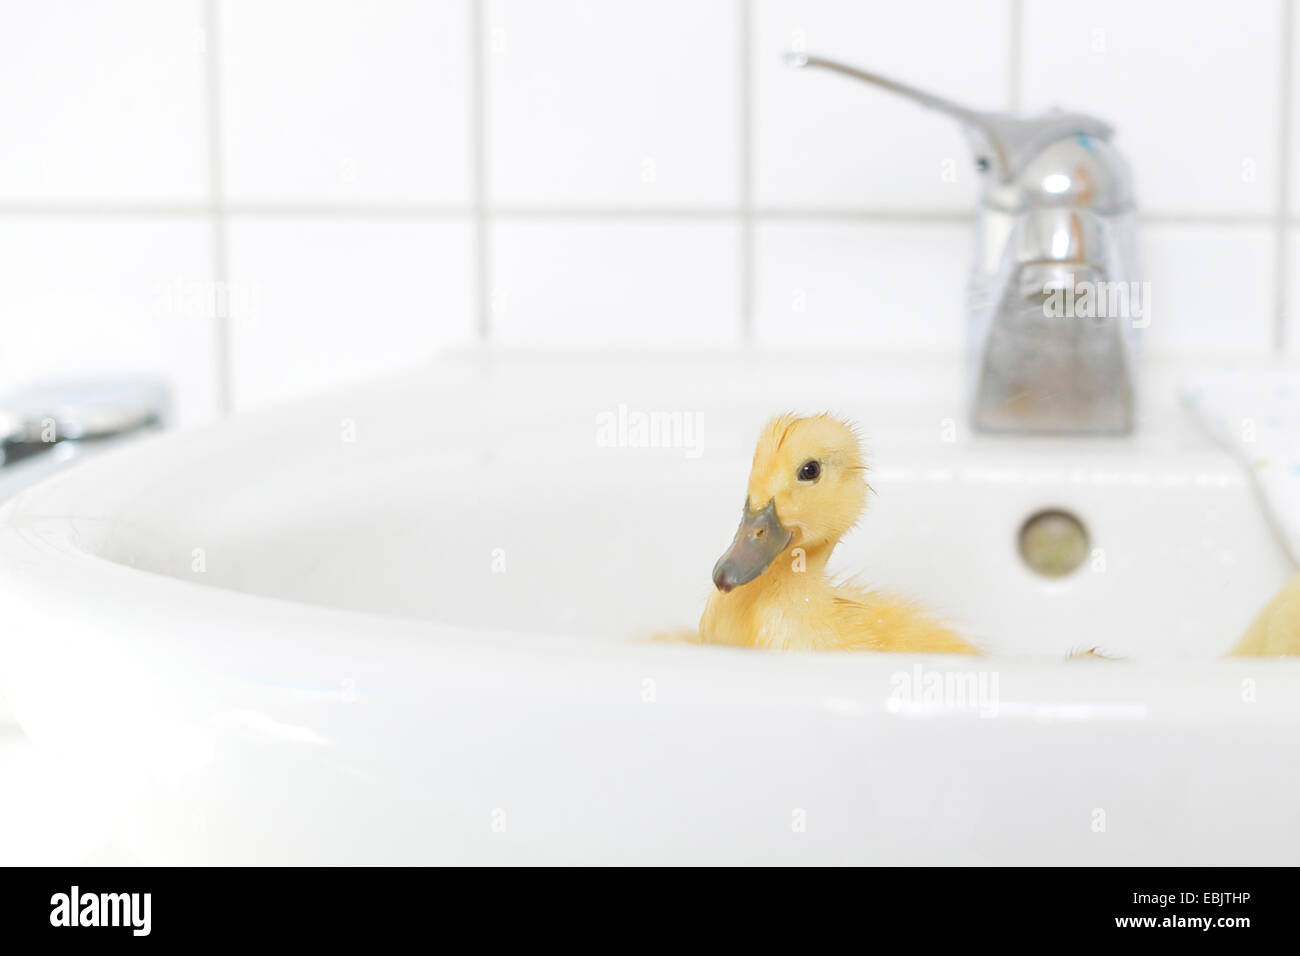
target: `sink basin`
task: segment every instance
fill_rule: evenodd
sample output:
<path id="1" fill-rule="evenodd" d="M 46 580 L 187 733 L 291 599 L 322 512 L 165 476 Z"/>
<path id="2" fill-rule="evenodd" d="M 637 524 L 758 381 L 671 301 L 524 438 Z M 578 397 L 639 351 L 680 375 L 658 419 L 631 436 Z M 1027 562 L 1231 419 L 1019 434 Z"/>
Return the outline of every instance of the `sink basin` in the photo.
<path id="1" fill-rule="evenodd" d="M 1300 772 L 1290 758 L 1300 721 L 1300 662 L 1220 659 L 1291 571 L 1245 473 L 1186 419 L 1173 398 L 1181 367 L 1147 368 L 1140 431 L 1129 439 L 1026 439 L 972 436 L 963 425 L 960 364 L 950 356 L 540 356 L 474 353 L 448 356 L 406 375 L 133 445 L 29 489 L 0 510 L 0 681 L 34 744 L 75 764 L 110 809 L 119 839 L 146 863 L 680 862 L 925 863 L 1300 863 Z M 694 625 L 710 587 L 710 568 L 735 529 L 758 425 L 785 409 L 835 409 L 862 424 L 872 465 L 869 513 L 836 553 L 832 568 L 919 600 L 989 653 L 974 660 L 915 655 L 782 654 L 646 642 L 653 631 Z M 1021 561 L 1016 533 L 1041 509 L 1066 510 L 1088 530 L 1087 559 L 1069 575 L 1045 578 Z M 1123 661 L 1065 661 L 1068 652 L 1095 647 Z"/>

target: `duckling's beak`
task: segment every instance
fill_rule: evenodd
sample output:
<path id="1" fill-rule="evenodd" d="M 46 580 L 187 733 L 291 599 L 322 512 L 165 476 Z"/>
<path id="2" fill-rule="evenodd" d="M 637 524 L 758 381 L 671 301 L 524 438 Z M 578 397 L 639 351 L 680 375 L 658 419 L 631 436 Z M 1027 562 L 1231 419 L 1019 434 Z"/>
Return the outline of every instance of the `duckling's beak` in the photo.
<path id="1" fill-rule="evenodd" d="M 726 592 L 753 580 L 763 573 L 792 540 L 792 532 L 784 527 L 778 519 L 773 498 L 760 510 L 752 510 L 747 500 L 742 521 L 730 546 L 713 568 L 713 582 L 719 590 Z"/>

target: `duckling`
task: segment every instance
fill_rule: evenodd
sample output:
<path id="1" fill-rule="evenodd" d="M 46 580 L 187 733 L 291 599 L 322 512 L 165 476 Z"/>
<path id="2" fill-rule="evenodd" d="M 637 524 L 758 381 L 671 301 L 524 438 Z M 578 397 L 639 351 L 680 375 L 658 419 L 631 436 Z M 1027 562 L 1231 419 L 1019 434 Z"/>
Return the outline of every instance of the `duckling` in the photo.
<path id="1" fill-rule="evenodd" d="M 857 522 L 865 507 L 868 488 L 860 440 L 851 424 L 826 414 L 803 418 L 788 413 L 771 421 L 762 431 L 753 460 L 743 518 L 732 543 L 713 568 L 714 587 L 701 618 L 697 640 L 709 643 L 788 650 L 866 650 L 977 654 L 977 649 L 906 602 L 867 590 L 832 582 L 824 569 L 836 544 Z"/>
<path id="2" fill-rule="evenodd" d="M 1292 577 L 1278 594 L 1260 613 L 1245 634 L 1229 653 L 1229 657 L 1276 657 L 1300 655 L 1300 573 Z"/>

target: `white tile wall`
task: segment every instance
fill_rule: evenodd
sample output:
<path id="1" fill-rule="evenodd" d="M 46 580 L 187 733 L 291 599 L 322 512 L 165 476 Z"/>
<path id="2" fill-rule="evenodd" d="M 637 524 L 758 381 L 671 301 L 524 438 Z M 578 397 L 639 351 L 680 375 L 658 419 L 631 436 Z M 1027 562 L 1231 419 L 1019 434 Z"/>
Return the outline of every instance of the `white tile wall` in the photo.
<path id="1" fill-rule="evenodd" d="M 469 6 L 462 2 L 319 0 L 222 0 L 219 6 L 220 93 L 225 194 L 230 201 L 396 201 L 466 203 L 470 200 L 470 109 L 466 91 L 470 73 Z"/>
<path id="2" fill-rule="evenodd" d="M 970 241 L 969 226 L 946 223 L 850 223 L 803 221 L 764 223 L 757 230 L 757 265 L 756 338 L 760 344 L 794 347 L 824 347 L 845 344 L 890 348 L 952 348 L 963 341 L 965 268 Z"/>
<path id="3" fill-rule="evenodd" d="M 1144 231 L 1144 263 L 1151 286 L 1151 324 L 1144 334 L 1146 347 L 1153 351 L 1257 354 L 1269 351 L 1273 345 L 1277 299 L 1274 287 L 1276 252 L 1273 230 L 1266 225 L 1150 225 Z"/>
<path id="4" fill-rule="evenodd" d="M 963 138 L 947 121 L 838 78 L 784 69 L 779 54 L 792 45 L 836 55 L 983 108 L 1069 106 L 1109 118 L 1136 171 L 1153 299 L 1152 351 L 1300 351 L 1300 82 L 1295 67 L 1300 31 L 1293 0 L 1240 0 L 1229 9 L 1208 0 L 658 0 L 278 0 L 103 0 L 97 3 L 0 3 L 0 333 L 0 391 L 43 376 L 162 372 L 177 386 L 183 421 L 195 422 L 420 360 L 446 344 L 472 342 L 555 348 L 851 345 L 884 348 L 959 348 L 974 180 Z M 221 293 L 232 308 L 203 311 Z"/>
<path id="5" fill-rule="evenodd" d="M 740 198 L 737 13 L 740 5 L 733 0 L 657 0 L 653 3 L 599 2 L 588 0 L 492 0 L 487 7 L 488 182 L 489 195 L 500 204 L 629 206 L 699 204 L 734 208 Z"/>
<path id="6" fill-rule="evenodd" d="M 17 200 L 196 201 L 205 195 L 203 104 L 205 68 L 200 0 L 121 0 L 111 3 L 5 3 L 0 6 L 0 129 L 4 129 L 4 145 L 0 152 L 0 199 Z"/>
<path id="7" fill-rule="evenodd" d="M 644 346 L 660 348 L 727 345 L 739 342 L 739 230 L 734 224 L 615 221 L 512 222 L 493 229 L 492 300 L 493 337 L 507 345 L 577 348 Z"/>
<path id="8" fill-rule="evenodd" d="M 352 381 L 415 362 L 444 346 L 469 344 L 475 337 L 469 226 L 463 223 L 388 221 L 345 222 L 317 219 L 237 219 L 229 227 L 230 246 L 231 330 L 234 408 L 250 408 L 338 382 Z"/>

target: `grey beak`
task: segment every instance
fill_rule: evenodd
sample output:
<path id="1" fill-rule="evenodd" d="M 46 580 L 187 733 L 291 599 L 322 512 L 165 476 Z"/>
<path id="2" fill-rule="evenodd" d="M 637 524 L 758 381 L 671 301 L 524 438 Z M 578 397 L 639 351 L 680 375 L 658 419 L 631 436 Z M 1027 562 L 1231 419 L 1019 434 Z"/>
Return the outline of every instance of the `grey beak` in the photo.
<path id="1" fill-rule="evenodd" d="M 776 515 L 774 500 L 770 500 L 762 509 L 753 512 L 747 500 L 742 521 L 730 546 L 714 566 L 712 578 L 715 586 L 724 593 L 753 580 L 763 573 L 792 540 L 792 533 L 781 525 Z"/>

